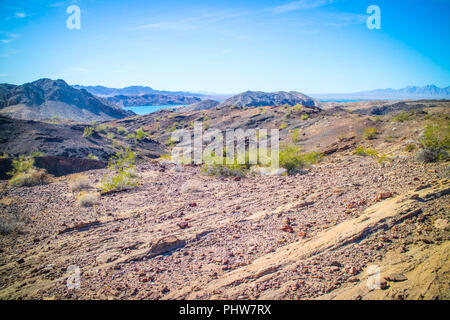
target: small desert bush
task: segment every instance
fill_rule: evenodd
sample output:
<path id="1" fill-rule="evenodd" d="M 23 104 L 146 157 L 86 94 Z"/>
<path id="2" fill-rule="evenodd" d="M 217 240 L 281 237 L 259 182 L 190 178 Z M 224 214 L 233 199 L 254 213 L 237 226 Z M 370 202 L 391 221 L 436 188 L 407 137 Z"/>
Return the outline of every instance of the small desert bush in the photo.
<path id="1" fill-rule="evenodd" d="M 309 115 L 308 114 L 304 114 L 301 116 L 301 120 L 308 120 L 309 119 Z"/>
<path id="2" fill-rule="evenodd" d="M 82 207 L 91 207 L 95 204 L 96 204 L 98 197 L 98 193 L 86 192 L 82 191 L 77 197 L 77 200 L 78 204 Z"/>
<path id="3" fill-rule="evenodd" d="M 8 183 L 12 186 L 32 186 L 47 183 L 49 178 L 46 171 L 42 169 L 38 169 L 34 167 L 34 157 L 26 157 L 21 155 L 17 158 L 12 160 L 13 169 L 7 174 L 12 176 Z"/>
<path id="4" fill-rule="evenodd" d="M 202 166 L 202 172 L 209 175 L 220 177 L 234 176 L 243 177 L 247 174 L 248 170 L 251 166 L 250 161 L 250 152 L 246 150 L 244 158 L 238 159 L 236 154 L 231 164 L 225 156 L 226 150 L 225 148 L 222 155 L 208 154 L 204 154 L 204 162 L 205 162 Z M 258 154 L 251 158 L 256 159 L 256 164 L 260 164 L 259 157 Z"/>
<path id="5" fill-rule="evenodd" d="M 118 134 L 123 135 L 129 134 L 128 133 L 128 132 L 126 128 L 122 127 L 118 127 L 117 130 Z"/>
<path id="6" fill-rule="evenodd" d="M 39 157 L 43 157 L 44 154 L 43 153 L 38 151 L 35 151 L 31 153 L 31 157 L 34 158 Z"/>
<path id="7" fill-rule="evenodd" d="M 110 172 L 104 176 L 101 182 L 100 189 L 103 192 L 114 191 L 118 191 L 134 187 L 138 185 L 138 181 L 136 178 L 136 174 L 134 170 L 135 164 L 136 153 L 132 151 L 127 146 L 127 148 L 119 150 L 115 155 L 111 157 L 108 164 L 108 168 Z"/>
<path id="8" fill-rule="evenodd" d="M 145 132 L 143 128 L 139 128 L 136 132 L 136 139 L 139 140 L 145 139 L 147 137 L 147 133 Z"/>
<path id="9" fill-rule="evenodd" d="M 73 191 L 80 191 L 84 189 L 88 189 L 91 188 L 91 184 L 89 178 L 85 175 L 75 175 L 70 178 L 68 184 L 70 190 Z"/>
<path id="10" fill-rule="evenodd" d="M 416 149 L 416 145 L 414 144 L 409 144 L 405 147 L 405 151 L 407 152 L 411 152 L 415 150 Z"/>
<path id="11" fill-rule="evenodd" d="M 364 156 L 369 156 L 376 157 L 378 156 L 378 152 L 374 149 L 370 148 L 366 149 L 363 148 L 365 147 L 359 146 L 357 148 L 356 146 L 354 153 L 355 155 Z"/>
<path id="12" fill-rule="evenodd" d="M 135 134 L 133 133 L 131 133 L 127 135 L 126 139 L 130 141 L 136 140 L 135 139 Z"/>
<path id="13" fill-rule="evenodd" d="M 435 121 L 425 126 L 423 134 L 420 138 L 419 142 L 422 148 L 417 155 L 417 160 L 424 162 L 434 162 L 442 160 L 448 160 L 449 156 L 450 142 L 450 121 L 446 120 L 438 120 L 440 121 Z"/>
<path id="14" fill-rule="evenodd" d="M 221 177 L 234 176 L 244 177 L 246 175 L 247 169 L 245 165 L 236 164 L 206 163 L 202 165 L 202 170 L 205 174 L 210 175 Z"/>
<path id="15" fill-rule="evenodd" d="M 395 122 L 401 122 L 413 120 L 415 118 L 415 114 L 411 112 L 408 112 L 404 111 L 392 117 L 391 120 Z"/>
<path id="16" fill-rule="evenodd" d="M 92 127 L 85 127 L 83 133 L 83 135 L 81 135 L 85 138 L 86 138 L 90 137 L 93 134 L 94 130 Z"/>
<path id="17" fill-rule="evenodd" d="M 354 153 L 355 155 L 362 156 L 369 156 L 373 158 L 374 160 L 375 161 L 381 164 L 382 164 L 387 161 L 391 161 L 391 159 L 385 154 L 379 155 L 378 151 L 374 149 L 370 148 L 365 149 L 361 146 L 359 146 L 355 149 Z"/>
<path id="18" fill-rule="evenodd" d="M 23 211 L 12 210 L 0 217 L 0 235 L 7 235 L 15 233 L 15 234 L 19 234 L 23 233 L 22 230 L 26 223 L 29 222 L 29 217 L 25 215 Z"/>
<path id="19" fill-rule="evenodd" d="M 32 157 L 26 157 L 20 154 L 17 158 L 12 160 L 12 164 L 13 168 L 8 174 L 9 175 L 15 176 L 22 173 L 25 173 L 32 169 L 34 164 L 34 158 Z"/>
<path id="20" fill-rule="evenodd" d="M 286 129 L 287 127 L 287 123 L 283 122 L 282 124 L 281 122 L 279 129 L 282 130 Z"/>
<path id="21" fill-rule="evenodd" d="M 375 128 L 366 128 L 364 131 L 363 135 L 364 139 L 369 140 L 377 139 L 376 138 L 377 134 L 379 133 L 377 129 Z"/>
<path id="22" fill-rule="evenodd" d="M 107 128 L 107 126 L 105 125 L 99 125 L 95 127 L 95 131 L 101 133 L 105 133 Z"/>
<path id="23" fill-rule="evenodd" d="M 297 104 L 293 106 L 293 110 L 296 112 L 298 112 L 302 110 L 303 106 L 299 104 Z"/>
<path id="24" fill-rule="evenodd" d="M 282 147 L 279 153 L 279 162 L 280 166 L 286 169 L 289 174 L 297 172 L 297 171 L 316 163 L 324 156 L 320 153 L 314 152 L 306 153 L 302 153 L 300 147 L 293 145 L 287 145 Z"/>
<path id="25" fill-rule="evenodd" d="M 299 130 L 298 128 L 291 130 L 291 139 L 294 144 L 297 144 L 299 136 Z"/>
<path id="26" fill-rule="evenodd" d="M 110 132 L 108 133 L 107 134 L 107 138 L 111 140 L 115 139 L 114 138 L 114 134 Z"/>
<path id="27" fill-rule="evenodd" d="M 15 175 L 10 179 L 8 183 L 12 186 L 20 187 L 21 186 L 33 186 L 37 185 L 44 184 L 48 181 L 48 176 L 45 170 L 41 169 L 32 168 L 26 172 L 20 173 Z"/>
<path id="28" fill-rule="evenodd" d="M 98 160 L 100 159 L 96 156 L 92 154 L 90 154 L 86 157 L 89 159 L 94 160 Z"/>

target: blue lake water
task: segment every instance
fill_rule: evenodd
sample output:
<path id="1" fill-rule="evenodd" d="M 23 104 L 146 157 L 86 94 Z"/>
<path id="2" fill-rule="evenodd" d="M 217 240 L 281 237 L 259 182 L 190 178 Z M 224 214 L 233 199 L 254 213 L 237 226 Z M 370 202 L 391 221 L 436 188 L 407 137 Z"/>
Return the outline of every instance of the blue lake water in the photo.
<path id="1" fill-rule="evenodd" d="M 154 105 L 150 106 L 134 106 L 130 107 L 128 106 L 123 108 L 126 110 L 130 110 L 134 112 L 138 115 L 144 115 L 152 113 L 165 108 L 171 108 L 185 106 L 183 105 Z"/>

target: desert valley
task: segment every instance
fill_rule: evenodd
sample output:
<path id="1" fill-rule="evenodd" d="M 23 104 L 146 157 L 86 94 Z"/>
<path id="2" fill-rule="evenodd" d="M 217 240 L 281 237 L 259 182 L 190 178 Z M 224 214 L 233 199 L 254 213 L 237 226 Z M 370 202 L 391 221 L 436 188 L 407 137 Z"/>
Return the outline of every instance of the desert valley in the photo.
<path id="1" fill-rule="evenodd" d="M 71 86 L 61 80 L 41 79 L 21 86 L 0 84 L 0 283 L 0 299 L 399 299 L 449 299 L 450 235 L 449 215 L 450 177 L 449 167 L 450 101 L 443 99 L 366 100 L 343 102 L 322 102 L 298 92 L 264 92 L 248 91 L 216 101 L 214 96 L 191 94 L 187 92 L 157 92 L 135 88 L 129 92 Z M 192 131 L 195 123 L 201 123 L 204 129 L 277 129 L 279 134 L 281 170 L 273 172 L 258 164 L 205 166 L 188 162 L 176 163 L 170 156 L 175 144 L 171 137 L 176 130 Z M 144 104 L 185 105 L 177 108 L 167 108 L 145 115 L 137 115 L 123 106 Z"/>

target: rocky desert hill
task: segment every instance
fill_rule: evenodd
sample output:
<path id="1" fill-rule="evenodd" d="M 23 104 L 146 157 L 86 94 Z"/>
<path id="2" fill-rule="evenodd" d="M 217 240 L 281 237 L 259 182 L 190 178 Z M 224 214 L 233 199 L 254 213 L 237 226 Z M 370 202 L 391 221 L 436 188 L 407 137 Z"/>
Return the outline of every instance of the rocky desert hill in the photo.
<path id="1" fill-rule="evenodd" d="M 301 93 L 292 91 L 290 92 L 285 92 L 283 91 L 267 93 L 268 92 L 252 91 L 247 91 L 229 98 L 222 103 L 221 106 L 253 107 L 262 106 L 280 106 L 286 104 L 292 106 L 298 104 L 306 106 L 316 106 L 319 104 L 312 98 Z"/>
<path id="2" fill-rule="evenodd" d="M 430 136 L 426 128 L 432 123 L 439 123 L 448 151 L 448 127 L 450 105 L 448 101 L 409 101 L 402 104 L 381 102 L 328 105 L 321 109 L 313 105 L 244 107 L 230 106 L 181 113 L 164 110 L 145 116 L 135 116 L 103 123 L 93 127 L 99 138 L 91 138 L 99 145 L 108 142 L 113 150 L 128 145 L 141 155 L 132 175 L 140 183 L 118 192 L 103 192 L 99 188 L 111 169 L 105 168 L 51 179 L 45 184 L 28 187 L 16 187 L 0 181 L 0 243 L 0 299 L 349 299 L 449 299 L 449 246 L 450 234 L 448 205 L 450 193 L 448 157 L 443 149 L 435 162 L 421 162 L 417 155 L 424 152 L 423 138 Z M 322 155 L 317 162 L 289 175 L 262 175 L 257 171 L 249 171 L 243 176 L 213 176 L 206 174 L 201 166 L 173 164 L 167 157 L 156 159 L 143 155 L 146 147 L 138 141 L 150 139 L 161 155 L 171 152 L 171 132 L 181 128 L 191 130 L 195 121 L 201 121 L 205 129 L 263 128 L 280 130 L 281 145 L 297 146 L 305 152 L 316 151 Z M 80 288 L 70 289 L 67 284 L 74 266 L 80 270 Z M 377 288 L 366 285 L 376 277 L 380 280 Z M 368 108 L 383 107 L 384 112 L 373 114 Z M 26 131 L 42 130 L 33 122 Z M 48 137 L 55 136 L 58 131 L 47 130 Z"/>
<path id="3" fill-rule="evenodd" d="M 106 101 L 94 96 L 90 93 L 83 89 L 79 90 L 72 87 L 62 80 L 40 79 L 39 80 L 21 85 L 0 84 L 0 115 L 7 116 L 18 119 L 33 120 L 40 120 L 56 118 L 73 120 L 82 122 L 101 121 L 127 117 L 133 115 L 133 112 L 124 110 Z"/>

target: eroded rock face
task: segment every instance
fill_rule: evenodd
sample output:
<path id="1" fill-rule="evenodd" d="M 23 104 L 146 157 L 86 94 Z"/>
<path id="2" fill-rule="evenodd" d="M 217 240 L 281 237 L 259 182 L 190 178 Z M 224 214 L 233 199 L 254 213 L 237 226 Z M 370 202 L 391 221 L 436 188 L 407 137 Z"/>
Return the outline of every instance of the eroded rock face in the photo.
<path id="1" fill-rule="evenodd" d="M 50 174 L 56 177 L 67 175 L 69 174 L 82 172 L 90 170 L 106 168 L 107 163 L 102 161 L 88 159 L 74 158 L 70 158 L 58 156 L 46 156 L 44 157 L 39 157 L 35 158 L 34 164 L 37 168 L 41 168 L 46 170 Z M 0 159 L 0 180 L 7 180 L 12 177 L 6 173 L 12 170 L 12 162 L 10 158 Z"/>
<path id="2" fill-rule="evenodd" d="M 35 158 L 35 165 L 36 167 L 45 169 L 48 173 L 53 175 L 57 177 L 62 176 L 69 174 L 76 173 L 96 169 L 101 169 L 106 167 L 108 163 L 101 161 L 89 159 L 71 158 L 61 157 L 49 156 L 47 157 L 39 157 Z"/>
<path id="3" fill-rule="evenodd" d="M 78 90 L 70 86 L 62 80 L 40 79 L 36 81 L 18 86 L 7 84 L 0 85 L 0 113 L 15 118 L 33 120 L 50 119 L 56 116 L 63 119 L 69 119 L 82 122 L 112 120 L 134 115 L 134 113 L 120 108 L 113 104 L 94 96 L 85 90 Z"/>

